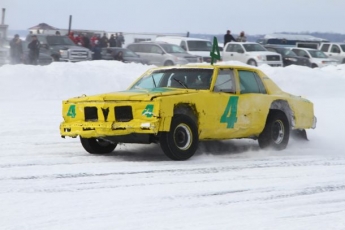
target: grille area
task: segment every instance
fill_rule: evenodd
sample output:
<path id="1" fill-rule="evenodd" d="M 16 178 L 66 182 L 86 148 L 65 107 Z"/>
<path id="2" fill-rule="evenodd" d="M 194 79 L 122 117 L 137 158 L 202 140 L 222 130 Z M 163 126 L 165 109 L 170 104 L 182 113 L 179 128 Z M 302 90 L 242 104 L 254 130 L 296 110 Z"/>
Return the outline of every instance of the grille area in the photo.
<path id="1" fill-rule="evenodd" d="M 211 57 L 202 57 L 204 63 L 205 62 L 210 63 L 211 61 Z"/>
<path id="2" fill-rule="evenodd" d="M 119 122 L 127 122 L 133 119 L 132 108 L 131 106 L 118 106 L 114 108 L 115 116 L 115 120 Z"/>
<path id="3" fill-rule="evenodd" d="M 280 60 L 280 56 L 278 55 L 267 55 L 266 58 L 267 61 L 279 61 Z"/>
<path id="4" fill-rule="evenodd" d="M 197 63 L 198 62 L 198 58 L 192 57 L 187 57 L 189 56 L 185 57 L 184 58 L 190 63 Z"/>
<path id="5" fill-rule="evenodd" d="M 84 109 L 85 121 L 98 121 L 97 107 L 85 107 Z"/>
<path id="6" fill-rule="evenodd" d="M 81 61 L 88 60 L 88 51 L 84 50 L 72 50 L 74 49 L 70 50 L 70 61 Z"/>

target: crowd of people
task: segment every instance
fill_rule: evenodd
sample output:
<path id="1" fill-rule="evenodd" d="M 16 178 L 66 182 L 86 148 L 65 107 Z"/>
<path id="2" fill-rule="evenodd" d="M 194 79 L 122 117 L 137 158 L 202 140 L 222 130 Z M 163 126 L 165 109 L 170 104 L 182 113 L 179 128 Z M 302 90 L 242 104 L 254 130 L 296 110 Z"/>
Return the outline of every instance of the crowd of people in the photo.
<path id="1" fill-rule="evenodd" d="M 100 60 L 101 58 L 101 50 L 102 48 L 113 47 L 119 47 L 121 48 L 124 44 L 125 40 L 123 35 L 120 31 L 120 33 L 111 34 L 110 38 L 108 38 L 106 33 L 104 33 L 102 37 L 100 35 L 94 34 L 90 37 L 85 33 L 80 33 L 77 35 L 74 34 L 74 32 L 70 32 L 68 36 L 76 45 L 82 46 L 89 49 L 93 52 L 93 60 Z M 60 35 L 60 31 L 56 31 L 56 35 Z"/>
<path id="2" fill-rule="evenodd" d="M 244 31 L 241 32 L 239 36 L 235 39 L 231 33 L 230 29 L 229 31 L 228 29 L 226 33 L 224 36 L 224 48 L 226 44 L 232 41 L 237 42 L 245 42 L 247 41 Z"/>

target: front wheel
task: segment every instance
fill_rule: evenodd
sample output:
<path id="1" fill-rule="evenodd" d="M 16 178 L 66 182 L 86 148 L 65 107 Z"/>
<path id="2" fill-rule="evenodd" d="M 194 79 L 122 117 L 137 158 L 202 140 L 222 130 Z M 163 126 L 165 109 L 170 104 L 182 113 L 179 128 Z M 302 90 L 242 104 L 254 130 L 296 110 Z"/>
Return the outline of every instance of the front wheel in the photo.
<path id="1" fill-rule="evenodd" d="M 114 144 L 104 140 L 95 138 L 86 138 L 80 137 L 80 140 L 83 147 L 86 151 L 92 154 L 105 154 L 110 153 L 116 148 L 117 144 Z"/>
<path id="2" fill-rule="evenodd" d="M 280 150 L 285 149 L 288 143 L 289 139 L 290 130 L 289 123 L 287 118 L 283 112 L 270 112 L 268 116 L 264 130 L 262 132 L 259 136 L 258 140 L 260 148 L 265 148 L 272 147 L 273 149 Z"/>
<path id="3" fill-rule="evenodd" d="M 255 60 L 251 59 L 249 60 L 248 60 L 247 64 L 253 66 L 257 66 L 257 62 Z"/>
<path id="4" fill-rule="evenodd" d="M 193 156 L 196 151 L 198 147 L 199 140 L 198 135 L 198 131 L 197 127 L 195 123 L 189 116 L 183 115 L 175 115 L 172 119 L 170 130 L 169 132 L 162 132 L 160 136 L 160 144 L 162 149 L 166 156 L 173 160 L 186 160 Z"/>
<path id="5" fill-rule="evenodd" d="M 166 61 L 164 64 L 164 66 L 172 66 L 175 64 L 171 61 Z"/>

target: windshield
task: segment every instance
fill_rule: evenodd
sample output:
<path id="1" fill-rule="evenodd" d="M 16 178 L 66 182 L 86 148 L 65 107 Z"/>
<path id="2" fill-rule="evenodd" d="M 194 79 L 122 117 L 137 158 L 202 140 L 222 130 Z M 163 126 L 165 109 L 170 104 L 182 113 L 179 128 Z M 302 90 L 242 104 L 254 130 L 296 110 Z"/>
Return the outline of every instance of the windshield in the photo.
<path id="1" fill-rule="evenodd" d="M 317 50 L 310 50 L 308 51 L 313 58 L 328 58 L 328 56 L 321 51 Z"/>
<path id="2" fill-rule="evenodd" d="M 194 40 L 196 41 L 187 41 L 188 47 L 190 52 L 191 51 L 211 51 L 212 49 L 212 43 L 209 41 L 200 41 Z"/>
<path id="3" fill-rule="evenodd" d="M 287 48 L 277 48 L 277 50 L 276 48 L 277 52 L 283 55 L 288 56 L 298 57 L 296 53 L 295 53 L 291 50 Z"/>
<path id="4" fill-rule="evenodd" d="M 73 41 L 68 37 L 66 36 L 47 36 L 46 39 L 48 44 L 51 45 L 75 45 Z"/>
<path id="5" fill-rule="evenodd" d="M 344 53 L 345 51 L 345 44 L 340 45 L 341 48 Z"/>
<path id="6" fill-rule="evenodd" d="M 195 69 L 188 68 L 186 69 L 178 69 L 158 70 L 147 74 L 141 78 L 134 85 L 130 90 L 141 89 L 150 89 L 162 87 L 180 88 L 197 89 L 209 89 L 213 73 L 213 69 L 199 69 L 201 68 Z"/>
<path id="7" fill-rule="evenodd" d="M 186 51 L 179 46 L 171 44 L 160 44 L 161 47 L 168 53 L 186 53 Z"/>
<path id="8" fill-rule="evenodd" d="M 258 44 L 243 44 L 243 46 L 247 52 L 263 51 L 267 51 L 262 45 Z"/>

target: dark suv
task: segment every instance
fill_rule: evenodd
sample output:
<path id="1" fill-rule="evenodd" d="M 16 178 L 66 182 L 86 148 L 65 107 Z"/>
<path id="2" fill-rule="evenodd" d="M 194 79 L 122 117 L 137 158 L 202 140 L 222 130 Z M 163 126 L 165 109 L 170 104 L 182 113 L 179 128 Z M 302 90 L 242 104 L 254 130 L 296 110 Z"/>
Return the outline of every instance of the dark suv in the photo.
<path id="1" fill-rule="evenodd" d="M 37 34 L 37 37 L 41 44 L 41 48 L 40 51 L 49 55 L 56 61 L 76 62 L 81 61 L 92 60 L 92 52 L 88 49 L 84 47 L 78 46 L 67 36 L 51 35 Z M 29 42 L 32 40 L 30 35 L 26 37 L 26 41 Z"/>
<path id="2" fill-rule="evenodd" d="M 275 52 L 281 54 L 283 63 L 283 66 L 295 65 L 299 65 L 304 66 L 311 67 L 311 63 L 309 59 L 304 57 L 297 56 L 290 48 L 280 45 L 264 45 L 264 46 L 268 51 Z"/>

